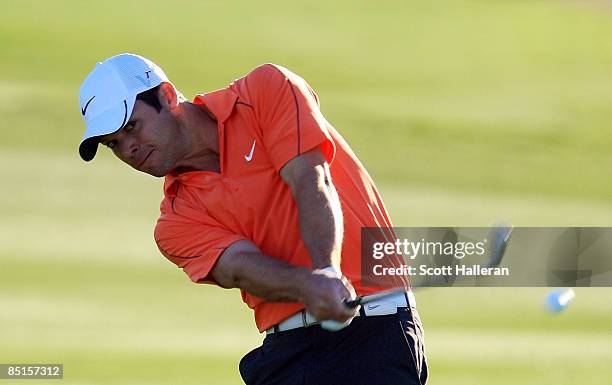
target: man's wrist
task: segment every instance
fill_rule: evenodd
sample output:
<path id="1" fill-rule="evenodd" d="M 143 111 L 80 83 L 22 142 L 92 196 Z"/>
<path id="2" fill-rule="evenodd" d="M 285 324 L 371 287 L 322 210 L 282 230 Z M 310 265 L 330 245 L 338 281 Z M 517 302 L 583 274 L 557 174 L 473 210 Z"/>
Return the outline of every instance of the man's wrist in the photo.
<path id="1" fill-rule="evenodd" d="M 295 269 L 294 278 L 292 284 L 292 295 L 296 298 L 298 302 L 303 302 L 304 298 L 307 294 L 309 290 L 308 288 L 312 274 L 312 272 L 308 268 L 300 267 Z"/>

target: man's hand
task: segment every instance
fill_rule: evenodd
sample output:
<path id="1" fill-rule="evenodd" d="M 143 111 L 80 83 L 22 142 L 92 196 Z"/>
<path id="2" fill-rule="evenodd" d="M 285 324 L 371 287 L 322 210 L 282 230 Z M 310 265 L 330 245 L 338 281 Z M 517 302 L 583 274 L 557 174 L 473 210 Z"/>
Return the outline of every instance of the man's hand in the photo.
<path id="1" fill-rule="evenodd" d="M 304 283 L 301 290 L 302 296 L 302 300 L 306 307 L 306 311 L 312 315 L 318 320 L 331 320 L 344 323 L 353 318 L 359 312 L 359 307 L 350 309 L 344 305 L 344 301 L 353 299 L 356 295 L 352 286 L 348 280 L 343 275 L 340 279 L 333 273 L 322 270 L 314 270 L 309 276 Z"/>

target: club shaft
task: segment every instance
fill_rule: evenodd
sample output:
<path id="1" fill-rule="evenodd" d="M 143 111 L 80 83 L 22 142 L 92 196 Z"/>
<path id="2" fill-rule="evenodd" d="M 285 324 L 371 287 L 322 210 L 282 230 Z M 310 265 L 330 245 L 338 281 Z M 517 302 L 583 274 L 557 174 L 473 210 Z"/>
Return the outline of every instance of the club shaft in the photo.
<path id="1" fill-rule="evenodd" d="M 352 308 L 378 300 L 400 293 L 404 293 L 407 289 L 399 289 L 397 290 L 391 290 L 369 295 L 365 296 L 360 296 L 353 300 L 344 302 L 346 307 Z"/>

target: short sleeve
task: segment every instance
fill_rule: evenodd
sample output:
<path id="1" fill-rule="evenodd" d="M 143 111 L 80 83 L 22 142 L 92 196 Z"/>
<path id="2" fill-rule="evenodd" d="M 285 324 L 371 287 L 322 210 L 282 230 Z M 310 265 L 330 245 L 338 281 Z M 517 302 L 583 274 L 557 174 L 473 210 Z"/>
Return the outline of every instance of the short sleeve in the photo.
<path id="1" fill-rule="evenodd" d="M 260 127 L 264 145 L 277 172 L 290 160 L 299 155 L 318 147 L 322 150 L 327 160 L 331 165 L 335 152 L 335 145 L 328 129 L 328 123 L 320 111 L 318 97 L 304 79 L 284 68 L 273 64 L 266 64 L 257 68 L 245 78 L 253 106 Z"/>
<path id="2" fill-rule="evenodd" d="M 183 270 L 194 283 L 208 283 L 217 284 L 208 275 L 221 255 L 230 245 L 245 238 L 229 231 L 220 226 L 215 226 L 204 221 L 194 219 L 172 213 L 162 213 L 156 224 L 154 235 L 157 245 L 161 253 L 168 259 Z"/>

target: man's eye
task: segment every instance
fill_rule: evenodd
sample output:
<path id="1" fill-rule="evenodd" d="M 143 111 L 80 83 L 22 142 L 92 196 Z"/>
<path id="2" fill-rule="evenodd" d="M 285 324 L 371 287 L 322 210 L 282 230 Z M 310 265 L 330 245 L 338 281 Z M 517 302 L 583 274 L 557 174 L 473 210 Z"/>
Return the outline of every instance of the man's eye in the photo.
<path id="1" fill-rule="evenodd" d="M 123 130 L 126 132 L 128 132 L 134 129 L 135 125 L 135 123 L 133 122 L 129 122 L 124 126 Z"/>
<path id="2" fill-rule="evenodd" d="M 116 142 L 117 141 L 114 140 L 104 143 L 105 146 L 111 149 L 112 149 L 116 146 Z"/>

